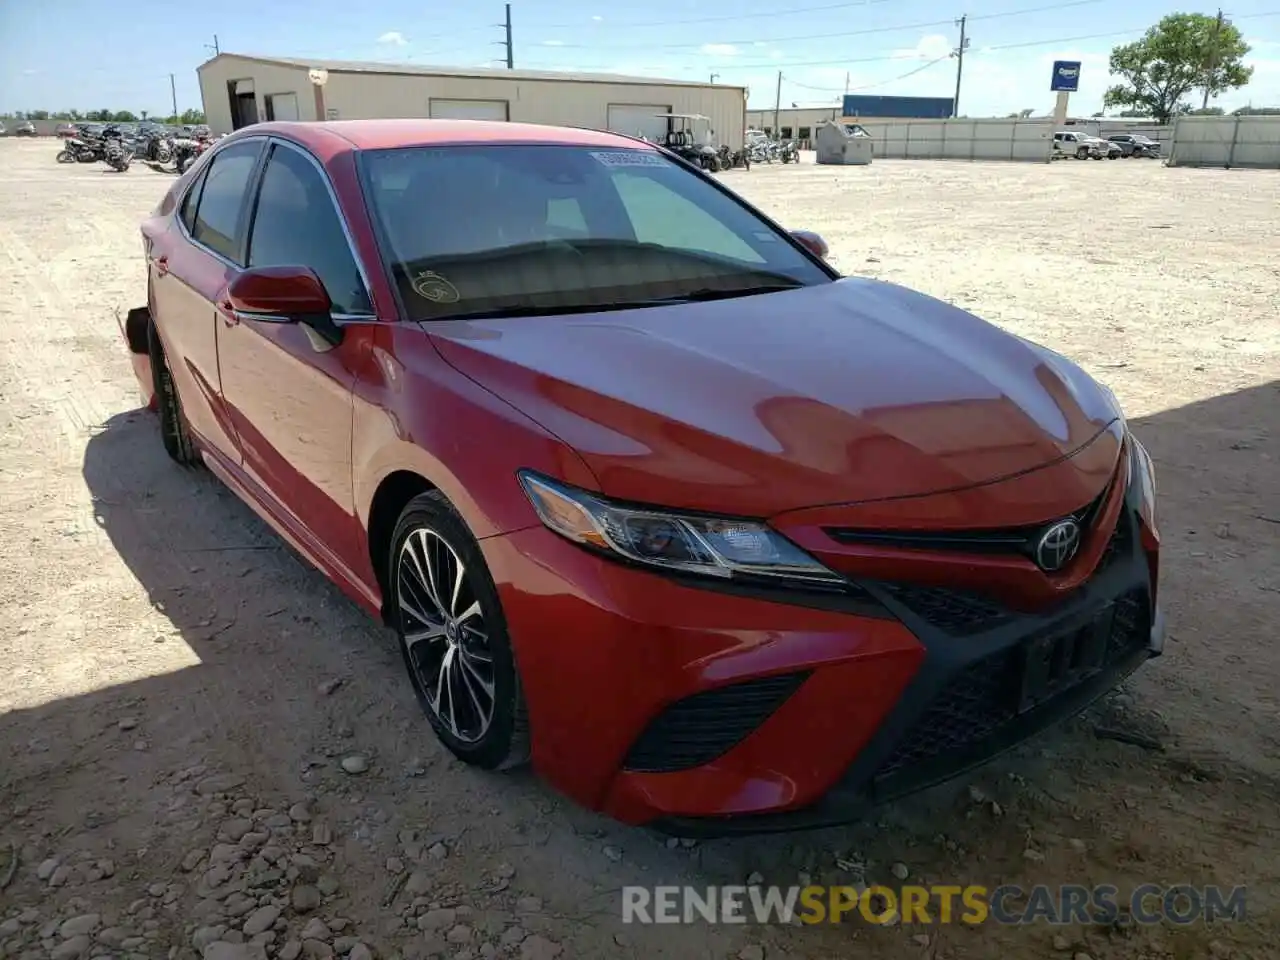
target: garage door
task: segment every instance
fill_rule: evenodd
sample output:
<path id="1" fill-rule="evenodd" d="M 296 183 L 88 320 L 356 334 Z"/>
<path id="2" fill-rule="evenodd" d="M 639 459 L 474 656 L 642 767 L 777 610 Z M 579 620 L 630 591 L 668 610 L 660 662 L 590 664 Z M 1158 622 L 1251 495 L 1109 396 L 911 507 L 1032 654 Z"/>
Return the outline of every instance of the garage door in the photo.
<path id="1" fill-rule="evenodd" d="M 267 119 L 281 121 L 295 121 L 299 119 L 299 113 L 297 95 L 293 93 L 268 94 L 265 98 L 267 109 Z"/>
<path id="2" fill-rule="evenodd" d="M 508 102 L 501 100 L 481 100 L 431 99 L 430 104 L 430 117 L 435 118 L 506 121 L 508 117 Z"/>
<path id="3" fill-rule="evenodd" d="M 633 136 L 640 135 L 654 141 L 662 141 L 668 130 L 668 119 L 656 115 L 672 112 L 669 105 L 621 104 L 610 104 L 607 109 L 607 126 L 610 131 Z"/>

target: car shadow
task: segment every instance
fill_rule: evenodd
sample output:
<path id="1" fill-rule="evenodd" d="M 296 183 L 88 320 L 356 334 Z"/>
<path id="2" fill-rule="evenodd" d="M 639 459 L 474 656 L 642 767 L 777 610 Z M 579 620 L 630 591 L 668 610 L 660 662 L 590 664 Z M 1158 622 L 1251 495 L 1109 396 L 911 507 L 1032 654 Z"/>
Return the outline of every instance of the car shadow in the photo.
<path id="1" fill-rule="evenodd" d="M 1195 883 L 1249 883 L 1280 897 L 1273 871 L 1263 872 L 1264 837 L 1280 833 L 1280 814 L 1261 800 L 1278 790 L 1275 689 L 1280 688 L 1280 656 L 1274 650 L 1274 624 L 1280 621 L 1280 429 L 1279 381 L 1134 420 L 1130 428 L 1148 447 L 1157 465 L 1164 552 L 1162 589 L 1173 636 L 1166 656 L 1142 669 L 1118 697 L 964 778 L 880 810 L 865 822 L 807 833 L 683 844 L 604 820 L 555 796 L 530 774 L 490 775 L 459 766 L 438 746 L 411 693 L 394 639 L 282 542 L 259 518 L 203 469 L 181 469 L 164 458 L 152 414 L 139 410 L 113 416 L 88 442 L 82 467 L 97 529 L 143 589 L 155 614 L 139 624 L 113 621 L 105 602 L 102 622 L 84 625 L 118 637 L 138 679 L 6 714 L 7 739 L 15 748 L 0 769 L 0 798 L 26 805 L 65 790 L 93 798 L 85 815 L 111 816 L 146 838 L 169 813 L 137 802 L 139 793 L 192 764 L 253 774 L 262 793 L 326 798 L 346 830 L 393 834 L 399 824 L 427 819 L 442 837 L 462 837 L 477 817 L 567 874 L 591 878 L 607 858 L 639 883 L 737 884 L 758 871 L 769 883 L 897 882 L 898 865 L 928 882 L 1081 882 L 1101 871 L 1107 883 L 1184 877 L 1188 863 L 1196 867 Z M 343 772 L 339 761 L 354 753 L 369 759 L 371 770 L 360 779 Z M 982 929 L 988 952 L 1021 932 Z M 1126 743 L 1097 737 L 1099 724 L 1139 736 Z M 1179 717 L 1161 715 L 1162 696 L 1177 695 Z M 1198 944 L 1201 928 L 1170 934 Z M 1217 844 L 1209 861 L 1203 854 L 1206 830 Z M 622 866 L 606 847 L 627 853 Z M 1233 811 L 1253 809 L 1246 824 Z"/>

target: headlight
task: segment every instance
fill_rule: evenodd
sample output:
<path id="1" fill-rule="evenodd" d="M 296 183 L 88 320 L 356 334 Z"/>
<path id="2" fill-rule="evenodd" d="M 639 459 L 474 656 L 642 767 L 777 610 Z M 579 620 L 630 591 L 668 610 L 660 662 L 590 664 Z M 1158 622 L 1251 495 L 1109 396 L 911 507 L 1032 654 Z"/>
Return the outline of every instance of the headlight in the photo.
<path id="1" fill-rule="evenodd" d="M 796 581 L 833 587 L 845 581 L 781 535 L 758 522 L 634 508 L 614 504 L 598 496 L 522 470 L 518 479 L 544 525 L 570 540 L 638 564 L 674 571 L 724 579 L 740 576 Z"/>

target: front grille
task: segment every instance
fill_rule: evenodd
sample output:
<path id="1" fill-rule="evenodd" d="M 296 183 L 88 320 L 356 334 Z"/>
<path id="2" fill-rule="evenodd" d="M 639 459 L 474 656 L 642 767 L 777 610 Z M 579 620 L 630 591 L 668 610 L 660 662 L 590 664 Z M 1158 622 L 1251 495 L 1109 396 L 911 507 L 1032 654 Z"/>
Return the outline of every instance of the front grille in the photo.
<path id="1" fill-rule="evenodd" d="M 829 527 L 824 530 L 836 542 L 847 545 L 864 545 L 913 550 L 993 555 L 1019 555 L 1034 559 L 1035 548 L 1046 527 L 1062 520 L 1075 519 L 1083 531 L 1091 530 L 1112 489 L 1114 478 L 1099 496 L 1079 510 L 1046 523 L 1020 527 L 929 532 L 925 531 L 878 531 L 841 527 Z"/>
<path id="2" fill-rule="evenodd" d="M 1107 646 L 1107 662 L 1117 661 L 1150 643 L 1150 616 L 1148 604 L 1143 594 L 1134 592 L 1126 595 L 1116 602 L 1113 623 Z"/>
<path id="3" fill-rule="evenodd" d="M 1106 568 L 1114 561 L 1122 558 L 1129 552 L 1130 544 L 1130 527 L 1126 516 L 1123 512 L 1117 520 L 1116 526 L 1106 546 L 1097 566 L 1096 570 L 1100 571 Z"/>
<path id="4" fill-rule="evenodd" d="M 894 583 L 882 585 L 889 594 L 931 625 L 955 635 L 968 635 L 991 629 L 1010 619 L 1011 613 L 989 600 L 974 594 L 943 588 Z"/>
<path id="5" fill-rule="evenodd" d="M 933 758 L 959 752 L 981 743 L 1018 718 L 1023 696 L 1023 668 L 1033 636 L 970 664 L 953 677 L 900 742 L 875 775 L 880 778 Z M 1103 659 L 1103 667 L 1120 661 L 1145 645 L 1149 628 L 1149 612 L 1144 592 L 1131 592 L 1116 601 Z"/>
<path id="6" fill-rule="evenodd" d="M 971 663 L 958 674 L 936 699 L 878 772 L 877 776 L 884 776 L 936 756 L 943 755 L 984 739 L 1015 716 L 1013 697 L 1019 689 L 1019 659 L 1017 647 Z"/>
<path id="7" fill-rule="evenodd" d="M 623 764 L 625 770 L 637 772 L 672 772 L 700 766 L 722 756 L 752 733 L 789 697 L 795 692 L 808 676 L 806 672 L 760 678 L 701 692 L 670 704 L 653 720 L 628 752 Z"/>

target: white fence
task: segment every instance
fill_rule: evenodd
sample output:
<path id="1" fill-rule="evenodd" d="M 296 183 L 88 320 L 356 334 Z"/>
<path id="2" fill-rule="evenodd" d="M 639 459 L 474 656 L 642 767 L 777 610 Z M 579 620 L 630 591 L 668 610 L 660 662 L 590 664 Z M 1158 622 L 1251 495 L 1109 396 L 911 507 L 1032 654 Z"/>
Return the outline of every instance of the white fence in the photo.
<path id="1" fill-rule="evenodd" d="M 1174 166 L 1280 168 L 1280 116 L 1229 116 L 1225 117 L 1181 117 L 1175 122 L 1168 163 Z"/>
<path id="2" fill-rule="evenodd" d="M 923 159 L 1002 160 L 1048 162 L 1052 147 L 1052 120 L 970 119 L 926 120 L 845 118 L 861 125 L 875 140 L 875 159 Z"/>

